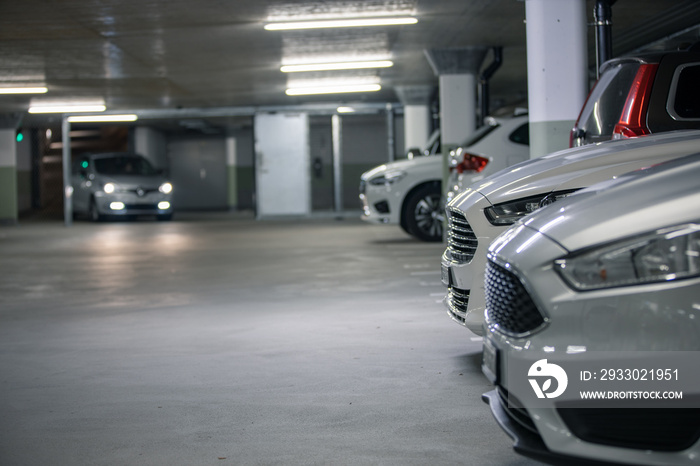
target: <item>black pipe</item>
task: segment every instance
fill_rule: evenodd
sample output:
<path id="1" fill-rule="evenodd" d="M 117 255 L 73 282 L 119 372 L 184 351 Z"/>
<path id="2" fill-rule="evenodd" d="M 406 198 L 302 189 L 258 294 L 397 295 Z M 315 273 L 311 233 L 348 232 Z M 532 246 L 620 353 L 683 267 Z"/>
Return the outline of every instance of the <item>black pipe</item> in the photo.
<path id="1" fill-rule="evenodd" d="M 597 0 L 594 9 L 594 22 L 596 30 L 596 76 L 599 76 L 601 65 L 606 61 L 612 58 L 612 6 L 616 0 Z"/>
<path id="2" fill-rule="evenodd" d="M 502 64 L 503 60 L 503 54 L 502 56 L 503 47 L 492 47 L 493 53 L 493 61 L 482 73 L 479 78 L 480 100 L 481 111 L 480 113 L 481 125 L 489 114 L 490 110 L 490 100 L 489 81 L 491 78 Z"/>

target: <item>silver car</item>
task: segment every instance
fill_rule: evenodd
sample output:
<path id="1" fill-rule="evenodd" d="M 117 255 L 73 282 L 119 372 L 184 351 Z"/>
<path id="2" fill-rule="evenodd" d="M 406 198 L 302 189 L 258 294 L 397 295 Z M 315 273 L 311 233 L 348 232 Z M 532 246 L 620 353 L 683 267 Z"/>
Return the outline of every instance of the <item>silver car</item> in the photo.
<path id="1" fill-rule="evenodd" d="M 74 214 L 86 214 L 95 222 L 111 216 L 155 215 L 159 220 L 171 220 L 173 213 L 173 207 L 171 202 L 173 187 L 161 172 L 155 169 L 145 157 L 131 153 L 103 153 L 84 155 L 74 161 L 72 169 L 73 207 Z"/>
<path id="2" fill-rule="evenodd" d="M 472 185 L 447 205 L 446 214 L 448 219 L 447 246 L 442 257 L 442 280 L 447 289 L 445 302 L 451 318 L 480 336 L 484 313 L 484 272 L 486 261 L 486 252 L 493 239 L 520 218 L 544 206 L 592 184 L 613 178 L 624 173 L 696 152 L 700 143 L 700 131 L 689 130 L 651 135 L 637 138 L 606 142 L 568 149 L 515 165 Z"/>
<path id="3" fill-rule="evenodd" d="M 597 461 L 606 464 L 654 465 L 698 465 L 700 453 L 700 308 L 700 153 L 629 174 L 590 188 L 526 217 L 499 236 L 490 246 L 486 274 L 486 327 L 482 369 L 497 388 L 484 395 L 500 425 L 515 441 L 515 448 L 520 454 L 559 464 L 574 464 L 574 460 Z"/>

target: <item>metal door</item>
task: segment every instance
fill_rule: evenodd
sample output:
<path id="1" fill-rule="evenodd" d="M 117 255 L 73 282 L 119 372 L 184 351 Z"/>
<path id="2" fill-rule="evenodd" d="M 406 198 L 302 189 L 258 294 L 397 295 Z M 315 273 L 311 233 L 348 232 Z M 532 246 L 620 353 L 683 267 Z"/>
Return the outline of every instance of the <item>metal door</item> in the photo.
<path id="1" fill-rule="evenodd" d="M 308 216 L 310 212 L 309 124 L 307 114 L 259 114 L 255 116 L 256 194 L 257 214 L 258 218 L 269 216 Z"/>

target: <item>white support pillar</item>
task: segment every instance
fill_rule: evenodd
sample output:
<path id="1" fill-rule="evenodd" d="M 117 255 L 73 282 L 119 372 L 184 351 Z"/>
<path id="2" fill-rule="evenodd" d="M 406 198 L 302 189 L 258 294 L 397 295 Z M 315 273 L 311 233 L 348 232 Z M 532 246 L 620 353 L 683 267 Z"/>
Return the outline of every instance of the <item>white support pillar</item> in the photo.
<path id="1" fill-rule="evenodd" d="M 73 222 L 73 210 L 72 201 L 73 189 L 71 181 L 71 162 L 72 158 L 71 145 L 71 124 L 68 117 L 64 115 L 62 122 L 62 140 L 63 144 L 62 149 L 62 165 L 63 177 L 64 199 L 64 222 L 65 226 L 71 226 Z"/>
<path id="2" fill-rule="evenodd" d="M 342 214 L 343 206 L 343 199 L 342 195 L 343 191 L 342 176 L 342 162 L 343 158 L 342 153 L 342 119 L 340 115 L 335 114 L 331 116 L 332 130 L 332 148 L 333 164 L 334 186 L 334 212 L 339 215 Z"/>
<path id="3" fill-rule="evenodd" d="M 569 135 L 586 97 L 587 87 L 587 46 L 585 0 L 526 0 L 526 28 L 527 40 L 530 147 L 531 159 L 568 147 L 569 143 Z"/>
<path id="4" fill-rule="evenodd" d="M 406 149 L 421 148 L 425 145 L 430 135 L 429 126 L 430 128 L 430 110 L 428 105 L 404 105 L 404 140 Z"/>
<path id="5" fill-rule="evenodd" d="M 488 49 L 484 47 L 457 47 L 459 48 L 431 49 L 425 52 L 429 62 L 434 72 L 439 78 L 440 108 L 440 123 L 443 154 L 447 153 L 448 148 L 459 144 L 476 130 L 477 116 L 477 76 Z"/>
<path id="6" fill-rule="evenodd" d="M 386 106 L 386 113 L 387 121 L 386 119 L 387 137 L 387 158 L 389 162 L 393 162 L 396 157 L 395 125 L 394 109 L 392 104 L 388 103 Z"/>
<path id="7" fill-rule="evenodd" d="M 476 130 L 477 116 L 476 83 L 477 83 L 476 74 L 448 74 L 439 76 L 440 94 L 441 137 L 443 152 L 450 147 L 458 145 L 467 137 Z"/>
<path id="8" fill-rule="evenodd" d="M 462 142 L 476 130 L 477 116 L 477 76 L 488 49 L 484 47 L 462 47 L 458 48 L 432 49 L 424 51 L 434 72 L 439 78 L 441 144 L 443 159 L 443 186 L 446 186 L 449 173 L 449 150 Z"/>
<path id="9" fill-rule="evenodd" d="M 434 92 L 434 86 L 428 85 L 412 85 L 410 86 L 397 86 L 396 91 L 398 96 L 404 107 L 404 146 L 406 151 L 417 148 L 422 149 L 430 137 L 431 123 L 430 101 Z"/>
<path id="10" fill-rule="evenodd" d="M 237 142 L 235 137 L 228 136 L 225 141 L 226 145 L 226 161 L 228 180 L 227 185 L 228 193 L 227 200 L 228 208 L 235 211 L 238 207 L 238 185 L 237 180 L 238 176 L 237 169 Z"/>

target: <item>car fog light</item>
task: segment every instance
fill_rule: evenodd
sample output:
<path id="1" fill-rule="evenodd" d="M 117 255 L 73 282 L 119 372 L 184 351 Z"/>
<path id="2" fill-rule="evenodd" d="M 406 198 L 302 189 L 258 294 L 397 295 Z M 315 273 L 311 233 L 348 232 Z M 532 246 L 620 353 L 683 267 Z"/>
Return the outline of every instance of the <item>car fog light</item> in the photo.
<path id="1" fill-rule="evenodd" d="M 158 209 L 161 210 L 166 210 L 170 208 L 170 203 L 166 201 L 162 201 L 158 203 Z"/>
<path id="2" fill-rule="evenodd" d="M 122 202 L 115 201 L 110 203 L 110 209 L 113 210 L 122 210 L 125 208 L 125 204 Z"/>

